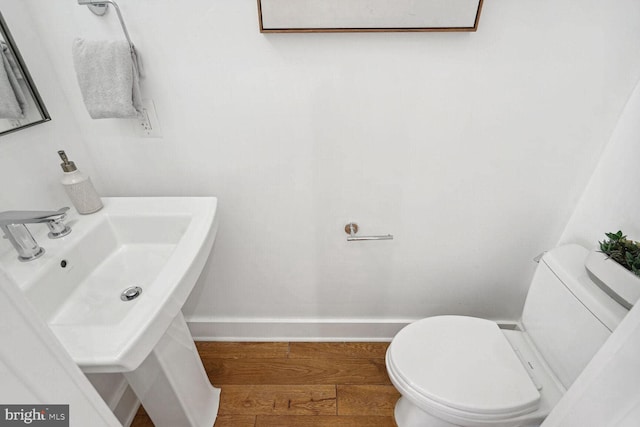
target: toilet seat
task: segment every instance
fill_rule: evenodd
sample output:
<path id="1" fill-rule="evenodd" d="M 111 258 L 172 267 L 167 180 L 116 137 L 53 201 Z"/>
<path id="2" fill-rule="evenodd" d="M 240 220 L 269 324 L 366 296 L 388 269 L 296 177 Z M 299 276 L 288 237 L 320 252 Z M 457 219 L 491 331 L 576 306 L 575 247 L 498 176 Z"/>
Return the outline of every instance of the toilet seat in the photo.
<path id="1" fill-rule="evenodd" d="M 453 421 L 482 421 L 503 420 L 520 416 L 535 411 L 538 407 L 541 396 L 510 344 L 495 322 L 484 319 L 462 316 L 435 316 L 412 323 L 400 331 L 393 340 L 387 352 L 387 366 L 391 380 L 401 393 L 422 409 Z"/>

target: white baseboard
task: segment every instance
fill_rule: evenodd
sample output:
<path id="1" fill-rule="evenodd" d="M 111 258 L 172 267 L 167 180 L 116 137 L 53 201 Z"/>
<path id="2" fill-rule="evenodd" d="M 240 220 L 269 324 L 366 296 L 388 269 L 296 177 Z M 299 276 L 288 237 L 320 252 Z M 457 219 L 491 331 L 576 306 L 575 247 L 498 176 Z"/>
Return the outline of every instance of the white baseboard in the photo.
<path id="1" fill-rule="evenodd" d="M 194 340 L 199 341 L 382 341 L 390 341 L 397 333 L 402 328 L 416 319 L 280 319 L 246 318 L 240 319 L 187 317 L 186 319 Z"/>

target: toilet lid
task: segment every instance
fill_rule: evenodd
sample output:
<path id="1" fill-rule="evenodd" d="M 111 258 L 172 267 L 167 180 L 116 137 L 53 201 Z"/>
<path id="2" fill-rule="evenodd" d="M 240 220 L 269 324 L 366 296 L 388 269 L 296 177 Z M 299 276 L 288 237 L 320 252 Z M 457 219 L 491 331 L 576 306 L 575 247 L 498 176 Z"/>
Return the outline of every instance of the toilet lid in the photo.
<path id="1" fill-rule="evenodd" d="M 486 415 L 518 416 L 533 411 L 538 407 L 540 395 L 508 341 L 495 322 L 483 319 L 461 316 L 435 316 L 417 321 L 402 329 L 394 338 L 389 348 L 389 361 L 395 374 L 413 390 L 428 401 L 436 402 L 438 407 L 452 408 L 469 414 Z"/>

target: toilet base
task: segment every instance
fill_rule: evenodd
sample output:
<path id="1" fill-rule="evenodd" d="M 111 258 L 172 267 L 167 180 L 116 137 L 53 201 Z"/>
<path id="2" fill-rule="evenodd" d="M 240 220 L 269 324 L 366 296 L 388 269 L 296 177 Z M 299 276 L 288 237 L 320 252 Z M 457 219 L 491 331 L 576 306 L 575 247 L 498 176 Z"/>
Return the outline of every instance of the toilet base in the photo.
<path id="1" fill-rule="evenodd" d="M 398 427 L 490 427 L 540 427 L 541 422 L 539 418 L 528 419 L 524 418 L 491 422 L 476 422 L 469 426 L 454 424 L 436 417 L 424 411 L 417 406 L 410 402 L 407 398 L 402 396 L 395 405 L 394 418 Z"/>
<path id="2" fill-rule="evenodd" d="M 460 427 L 459 425 L 453 424 L 433 416 L 425 412 L 415 405 L 410 402 L 407 398 L 401 397 L 396 404 L 394 414 L 395 421 L 398 427 Z"/>

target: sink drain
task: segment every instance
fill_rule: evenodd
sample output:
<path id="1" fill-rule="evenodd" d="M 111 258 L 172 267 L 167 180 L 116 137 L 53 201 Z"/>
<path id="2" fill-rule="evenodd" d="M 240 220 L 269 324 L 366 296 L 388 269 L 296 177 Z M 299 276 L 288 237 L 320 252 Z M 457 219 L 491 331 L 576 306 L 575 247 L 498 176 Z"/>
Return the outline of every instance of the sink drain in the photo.
<path id="1" fill-rule="evenodd" d="M 142 292 L 142 288 L 137 286 L 133 286 L 135 287 L 130 287 L 126 289 L 122 292 L 120 297 L 122 301 L 130 301 L 135 299 L 139 296 L 140 296 Z"/>

